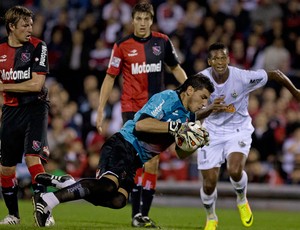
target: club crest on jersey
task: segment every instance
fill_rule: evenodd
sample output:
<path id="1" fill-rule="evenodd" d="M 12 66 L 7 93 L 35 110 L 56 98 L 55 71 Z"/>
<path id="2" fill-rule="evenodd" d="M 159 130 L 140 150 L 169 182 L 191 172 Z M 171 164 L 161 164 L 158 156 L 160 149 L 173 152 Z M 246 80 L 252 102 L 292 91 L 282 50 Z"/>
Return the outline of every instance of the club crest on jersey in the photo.
<path id="1" fill-rule="evenodd" d="M 41 142 L 37 141 L 33 141 L 33 143 L 32 147 L 35 151 L 39 151 L 41 148 Z"/>
<path id="2" fill-rule="evenodd" d="M 231 95 L 233 98 L 237 98 L 238 96 L 238 95 L 235 91 L 231 93 Z"/>
<path id="3" fill-rule="evenodd" d="M 161 47 L 159 46 L 153 46 L 152 49 L 154 55 L 159 56 L 162 52 L 161 51 Z"/>
<path id="4" fill-rule="evenodd" d="M 22 62 L 26 62 L 30 61 L 30 53 L 22 53 L 21 56 L 21 60 Z"/>

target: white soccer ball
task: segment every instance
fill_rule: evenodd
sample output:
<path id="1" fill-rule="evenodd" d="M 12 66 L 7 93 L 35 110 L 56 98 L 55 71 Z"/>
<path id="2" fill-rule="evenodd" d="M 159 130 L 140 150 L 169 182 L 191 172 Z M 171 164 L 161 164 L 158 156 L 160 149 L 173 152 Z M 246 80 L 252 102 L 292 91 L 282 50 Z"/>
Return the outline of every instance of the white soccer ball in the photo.
<path id="1" fill-rule="evenodd" d="M 53 215 L 50 215 L 47 219 L 45 225 L 46 227 L 50 227 L 55 225 L 55 221 L 53 217 Z"/>
<path id="2" fill-rule="evenodd" d="M 202 126 L 196 123 L 193 122 L 183 123 L 179 131 L 175 136 L 175 142 L 178 147 L 182 150 L 186 152 L 192 152 L 197 150 L 198 148 L 203 146 L 205 141 L 203 129 L 204 129 Z"/>

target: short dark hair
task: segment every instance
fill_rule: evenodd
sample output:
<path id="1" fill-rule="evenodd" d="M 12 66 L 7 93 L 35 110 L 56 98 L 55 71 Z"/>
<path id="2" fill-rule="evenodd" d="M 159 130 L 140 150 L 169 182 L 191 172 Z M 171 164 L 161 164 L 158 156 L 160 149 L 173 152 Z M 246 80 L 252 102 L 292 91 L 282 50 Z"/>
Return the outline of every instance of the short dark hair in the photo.
<path id="1" fill-rule="evenodd" d="M 8 34 L 9 34 L 10 30 L 9 25 L 11 24 L 16 25 L 19 21 L 21 19 L 28 20 L 28 19 L 33 17 L 33 12 L 27 8 L 22 6 L 15 6 L 7 10 L 4 17 L 6 29 Z"/>
<path id="2" fill-rule="evenodd" d="M 220 50 L 224 50 L 224 48 L 227 52 L 228 54 L 228 47 L 223 44 L 224 43 L 217 42 L 212 44 L 211 44 L 208 49 L 208 58 L 211 58 L 211 51 Z"/>
<path id="3" fill-rule="evenodd" d="M 179 93 L 186 91 L 189 86 L 191 86 L 196 90 L 201 90 L 205 88 L 206 89 L 211 93 L 213 93 L 215 89 L 214 90 L 214 86 L 210 79 L 201 73 L 197 73 L 197 74 L 190 76 L 187 79 L 178 89 Z"/>
<path id="4" fill-rule="evenodd" d="M 144 2 L 137 3 L 133 8 L 132 13 L 132 18 L 134 18 L 135 13 L 138 12 L 142 12 L 149 13 L 151 16 L 153 20 L 154 16 L 154 10 L 152 4 L 149 3 L 144 1 Z"/>

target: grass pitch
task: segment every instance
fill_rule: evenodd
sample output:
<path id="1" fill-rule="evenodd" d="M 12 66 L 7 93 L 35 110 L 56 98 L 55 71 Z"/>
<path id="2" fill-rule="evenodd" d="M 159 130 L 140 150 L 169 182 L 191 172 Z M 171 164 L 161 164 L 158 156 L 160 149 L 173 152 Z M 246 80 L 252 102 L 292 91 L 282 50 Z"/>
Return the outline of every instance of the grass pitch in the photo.
<path id="1" fill-rule="evenodd" d="M 70 202 L 58 206 L 54 209 L 53 213 L 57 224 L 49 229 L 61 229 L 84 230 L 95 229 L 102 230 L 106 229 L 119 230 L 129 230 L 137 229 L 131 227 L 131 208 L 129 204 L 125 208 L 118 210 L 114 210 L 101 207 L 97 207 L 85 202 Z M 275 211 L 269 211 L 253 210 L 254 214 L 254 225 L 250 228 L 243 227 L 240 221 L 238 211 L 231 209 L 217 209 L 217 213 L 219 218 L 219 230 L 241 230 L 245 229 L 258 230 L 264 230 L 268 229 L 277 230 L 300 230 L 299 212 Z M 197 208 L 183 207 L 174 207 L 152 206 L 150 215 L 162 229 L 171 230 L 184 229 L 182 230 L 203 229 L 205 224 L 205 214 L 202 207 Z M 21 224 L 16 226 L 0 226 L 0 229 L 39 229 L 34 227 L 33 212 L 31 201 L 25 200 L 20 200 L 19 205 L 21 220 Z M 7 213 L 3 200 L 0 200 L 0 218 L 3 218 Z"/>

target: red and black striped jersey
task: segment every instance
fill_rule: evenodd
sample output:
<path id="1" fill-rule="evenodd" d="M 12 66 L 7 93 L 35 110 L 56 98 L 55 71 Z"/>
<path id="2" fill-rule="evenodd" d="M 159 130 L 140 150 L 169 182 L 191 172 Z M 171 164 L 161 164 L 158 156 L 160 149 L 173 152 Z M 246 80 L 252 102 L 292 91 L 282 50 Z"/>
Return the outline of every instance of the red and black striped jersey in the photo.
<path id="1" fill-rule="evenodd" d="M 150 36 L 146 38 L 139 38 L 131 34 L 117 42 L 114 45 L 107 71 L 108 74 L 116 76 L 122 74 L 123 80 L 122 94 L 121 98 L 122 112 L 135 112 L 142 108 L 142 107 L 153 94 L 160 92 L 164 89 L 164 66 L 165 64 L 171 67 L 175 66 L 179 63 L 177 55 L 173 46 L 168 36 L 157 32 L 152 32 Z"/>
<path id="2" fill-rule="evenodd" d="M 45 75 L 48 73 L 48 53 L 46 44 L 43 41 L 33 37 L 31 37 L 29 41 L 25 43 L 20 47 L 11 47 L 8 43 L 8 39 L 7 37 L 0 40 L 0 67 L 1 81 L 5 84 L 9 83 L 10 84 L 19 83 L 30 80 L 32 77 L 32 72 Z M 36 93 L 34 92 L 23 93 L 11 92 L 3 92 L 4 100 L 4 105 L 14 106 L 18 106 L 26 104 L 38 100 L 48 101 L 48 93 L 46 87 L 44 86 L 41 91 Z"/>

